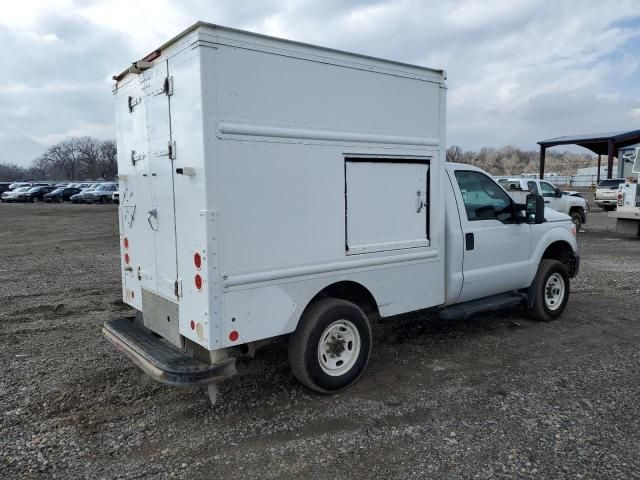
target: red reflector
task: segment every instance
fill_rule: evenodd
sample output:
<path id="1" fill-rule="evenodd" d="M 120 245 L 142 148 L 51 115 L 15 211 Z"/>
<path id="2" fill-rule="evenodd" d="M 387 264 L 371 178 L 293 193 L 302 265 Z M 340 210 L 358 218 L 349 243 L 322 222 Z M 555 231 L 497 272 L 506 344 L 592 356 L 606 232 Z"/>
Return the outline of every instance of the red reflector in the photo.
<path id="1" fill-rule="evenodd" d="M 195 330 L 195 326 L 196 326 L 194 321 L 192 319 L 190 322 L 190 326 L 192 330 Z"/>
<path id="2" fill-rule="evenodd" d="M 130 258 L 128 254 L 129 253 L 125 253 L 124 258 L 125 263 L 128 264 L 130 263 Z"/>
<path id="3" fill-rule="evenodd" d="M 236 330 L 230 332 L 229 337 L 230 341 L 234 342 L 238 340 L 239 336 L 239 334 Z"/>
<path id="4" fill-rule="evenodd" d="M 202 260 L 201 256 L 197 251 L 194 255 L 194 263 L 196 268 L 199 269 L 201 268 Z"/>
<path id="5" fill-rule="evenodd" d="M 202 278 L 201 276 L 197 274 L 194 279 L 196 288 L 199 290 L 202 288 Z"/>
<path id="6" fill-rule="evenodd" d="M 125 237 L 123 241 L 124 248 L 127 249 L 129 248 L 129 242 L 127 237 Z"/>

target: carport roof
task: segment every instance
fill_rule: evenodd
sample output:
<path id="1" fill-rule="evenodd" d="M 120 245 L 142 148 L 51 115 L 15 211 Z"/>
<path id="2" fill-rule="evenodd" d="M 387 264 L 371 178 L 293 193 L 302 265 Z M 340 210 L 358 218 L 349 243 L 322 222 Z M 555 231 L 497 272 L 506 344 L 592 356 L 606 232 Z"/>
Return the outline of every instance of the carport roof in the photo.
<path id="1" fill-rule="evenodd" d="M 599 155 L 607 155 L 609 152 L 609 141 L 613 142 L 616 149 L 623 148 L 640 142 L 640 130 L 632 130 L 630 131 L 623 131 L 602 133 L 575 135 L 559 137 L 541 141 L 537 143 L 545 149 L 551 147 L 561 145 L 575 144 L 586 148 Z"/>

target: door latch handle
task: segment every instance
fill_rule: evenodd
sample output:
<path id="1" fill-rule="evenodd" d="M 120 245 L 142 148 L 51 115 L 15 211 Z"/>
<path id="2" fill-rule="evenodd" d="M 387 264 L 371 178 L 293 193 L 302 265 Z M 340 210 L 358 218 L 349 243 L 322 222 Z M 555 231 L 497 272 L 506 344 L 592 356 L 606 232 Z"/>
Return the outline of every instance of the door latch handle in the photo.
<path id="1" fill-rule="evenodd" d="M 150 226 L 153 231 L 157 231 L 157 223 L 155 227 L 154 226 L 151 220 L 152 217 L 156 219 L 156 223 L 157 221 L 157 209 L 155 208 L 148 212 L 148 217 L 147 219 Z"/>
<path id="2" fill-rule="evenodd" d="M 474 243 L 475 243 L 474 234 L 472 233 L 466 233 L 465 236 L 465 248 L 468 252 L 468 250 L 473 250 L 475 246 Z"/>
<path id="3" fill-rule="evenodd" d="M 423 199 L 421 191 L 417 191 L 417 213 L 420 213 L 422 210 L 426 205 Z"/>

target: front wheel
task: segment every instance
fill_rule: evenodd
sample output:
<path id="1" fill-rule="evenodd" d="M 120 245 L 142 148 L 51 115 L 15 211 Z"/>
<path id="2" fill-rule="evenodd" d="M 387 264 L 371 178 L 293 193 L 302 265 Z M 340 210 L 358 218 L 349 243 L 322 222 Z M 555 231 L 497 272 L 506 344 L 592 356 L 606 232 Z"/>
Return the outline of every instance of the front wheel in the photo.
<path id="1" fill-rule="evenodd" d="M 317 301 L 306 311 L 289 340 L 289 362 L 295 377 L 306 386 L 315 391 L 326 394 L 335 393 L 347 388 L 357 381 L 363 373 L 368 363 L 371 351 L 372 339 L 371 328 L 366 314 L 356 304 L 340 299 L 326 298 Z"/>
<path id="2" fill-rule="evenodd" d="M 574 224 L 575 224 L 576 228 L 576 232 L 579 232 L 582 226 L 582 218 L 580 213 L 575 211 L 571 213 L 571 219 Z"/>
<path id="3" fill-rule="evenodd" d="M 538 320 L 548 322 L 554 320 L 560 316 L 565 308 L 569 297 L 570 289 L 570 284 L 569 275 L 564 264 L 556 260 L 543 259 L 540 263 L 537 274 L 531 287 L 531 293 L 533 296 L 533 304 L 530 309 L 530 313 L 532 317 Z"/>

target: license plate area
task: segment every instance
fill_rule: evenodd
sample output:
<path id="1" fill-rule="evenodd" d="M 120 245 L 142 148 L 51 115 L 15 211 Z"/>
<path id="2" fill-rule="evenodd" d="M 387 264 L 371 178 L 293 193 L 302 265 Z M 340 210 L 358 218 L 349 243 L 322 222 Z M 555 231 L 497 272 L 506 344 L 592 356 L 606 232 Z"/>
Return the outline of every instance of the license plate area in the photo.
<path id="1" fill-rule="evenodd" d="M 169 300 L 146 289 L 142 289 L 142 306 L 143 320 L 145 327 L 151 330 L 178 347 L 182 347 L 182 341 L 179 332 L 179 308 L 177 303 Z"/>

